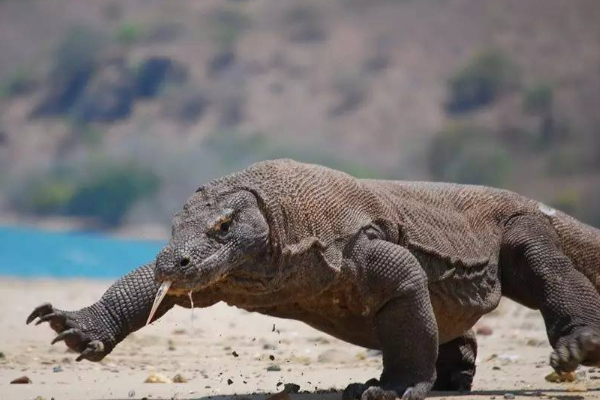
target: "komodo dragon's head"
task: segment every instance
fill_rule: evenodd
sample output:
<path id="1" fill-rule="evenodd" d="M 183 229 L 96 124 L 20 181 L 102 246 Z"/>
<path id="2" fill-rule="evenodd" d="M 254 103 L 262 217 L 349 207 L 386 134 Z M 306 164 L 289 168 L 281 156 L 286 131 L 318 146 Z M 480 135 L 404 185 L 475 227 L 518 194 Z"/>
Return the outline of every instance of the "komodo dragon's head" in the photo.
<path id="1" fill-rule="evenodd" d="M 247 280 L 263 280 L 269 278 L 266 263 L 269 251 L 269 226 L 254 194 L 245 190 L 220 190 L 214 187 L 202 187 L 187 201 L 182 211 L 174 216 L 171 239 L 168 244 L 158 255 L 156 261 L 156 279 L 164 283 L 163 288 L 172 292 L 188 292 L 202 289 L 231 275 Z"/>

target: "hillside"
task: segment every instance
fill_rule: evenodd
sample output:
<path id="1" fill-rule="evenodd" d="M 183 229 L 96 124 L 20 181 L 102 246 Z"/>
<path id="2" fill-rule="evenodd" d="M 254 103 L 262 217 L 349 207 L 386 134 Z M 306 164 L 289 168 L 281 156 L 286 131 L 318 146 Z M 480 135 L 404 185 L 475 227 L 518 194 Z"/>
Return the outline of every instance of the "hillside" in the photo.
<path id="1" fill-rule="evenodd" d="M 594 0 L 513 0 L 504 2 L 411 0 L 287 0 L 119 1 L 111 0 L 2 0 L 0 8 L 0 211 L 25 216 L 67 215 L 88 218 L 107 227 L 146 223 L 168 224 L 170 217 L 197 186 L 209 179 L 241 168 L 256 160 L 287 156 L 341 168 L 357 175 L 404 179 L 430 179 L 494 185 L 513 189 L 556 206 L 600 227 L 600 14 L 600 3 Z"/>

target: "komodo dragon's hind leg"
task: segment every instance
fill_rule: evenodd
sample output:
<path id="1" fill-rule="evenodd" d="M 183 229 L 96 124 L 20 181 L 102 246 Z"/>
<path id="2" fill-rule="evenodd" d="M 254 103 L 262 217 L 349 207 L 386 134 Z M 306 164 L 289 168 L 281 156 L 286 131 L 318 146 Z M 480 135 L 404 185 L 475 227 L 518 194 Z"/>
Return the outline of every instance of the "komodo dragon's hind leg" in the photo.
<path id="1" fill-rule="evenodd" d="M 470 330 L 463 335 L 449 342 L 440 345 L 438 351 L 438 359 L 436 364 L 437 376 L 433 389 L 439 391 L 471 391 L 473 380 L 475 375 L 476 367 L 475 363 L 477 354 L 477 344 L 474 330 Z"/>
<path id="2" fill-rule="evenodd" d="M 540 309 L 544 319 L 550 343 L 554 350 L 550 359 L 552 367 L 559 372 L 573 371 L 579 364 L 588 365 L 598 365 L 600 361 L 600 296 L 589 280 L 581 273 L 575 269 L 570 259 L 561 252 L 558 236 L 550 224 L 543 218 L 531 215 L 514 217 L 509 223 L 503 239 L 501 254 L 502 288 L 503 294 L 531 308 Z"/>

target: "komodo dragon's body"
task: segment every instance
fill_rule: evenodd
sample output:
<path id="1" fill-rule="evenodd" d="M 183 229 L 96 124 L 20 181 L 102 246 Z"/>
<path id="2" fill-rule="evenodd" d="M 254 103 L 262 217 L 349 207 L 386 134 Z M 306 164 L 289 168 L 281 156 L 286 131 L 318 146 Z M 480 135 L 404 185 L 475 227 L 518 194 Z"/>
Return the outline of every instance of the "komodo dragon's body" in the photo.
<path id="1" fill-rule="evenodd" d="M 154 318 L 158 318 L 175 305 L 192 306 L 187 294 L 192 290 L 193 306 L 205 307 L 221 301 L 251 311 L 303 321 L 344 341 L 383 351 L 383 373 L 380 380 L 352 384 L 344 391 L 344 398 L 383 399 L 399 397 L 422 400 L 431 389 L 470 389 L 475 369 L 476 341 L 470 329 L 482 315 L 494 309 L 503 295 L 542 312 L 552 348 L 551 365 L 558 371 L 573 371 L 579 364 L 596 365 L 600 364 L 600 232 L 540 203 L 505 190 L 452 184 L 361 180 L 328 168 L 285 160 L 261 162 L 241 172 L 216 180 L 200 188 L 174 218 L 172 239 L 151 264 L 139 268 L 117 281 L 97 303 L 75 312 L 61 311 L 46 303 L 35 309 L 27 320 L 47 321 L 69 347 L 81 353 L 78 358 L 99 361 L 122 339 L 145 324 L 160 282 L 174 282 Z"/>

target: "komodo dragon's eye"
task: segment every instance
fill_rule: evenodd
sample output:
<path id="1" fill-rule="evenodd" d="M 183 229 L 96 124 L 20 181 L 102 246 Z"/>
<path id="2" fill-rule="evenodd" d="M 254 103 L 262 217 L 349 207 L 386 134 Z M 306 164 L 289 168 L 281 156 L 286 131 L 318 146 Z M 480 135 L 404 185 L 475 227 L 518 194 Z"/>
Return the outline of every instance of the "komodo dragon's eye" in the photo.
<path id="1" fill-rule="evenodd" d="M 228 212 L 217 219 L 212 226 L 210 230 L 214 233 L 218 233 L 225 234 L 229 232 L 230 230 L 233 218 L 232 212 Z"/>
<path id="2" fill-rule="evenodd" d="M 221 223 L 217 226 L 217 230 L 224 232 L 228 232 L 230 227 L 231 223 L 230 221 L 225 221 Z"/>

